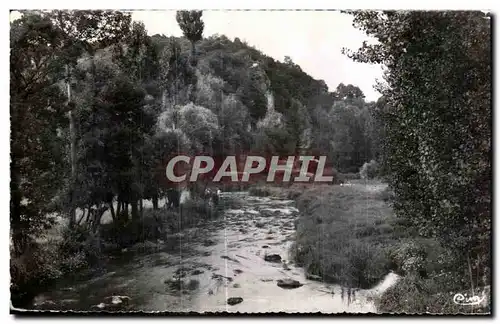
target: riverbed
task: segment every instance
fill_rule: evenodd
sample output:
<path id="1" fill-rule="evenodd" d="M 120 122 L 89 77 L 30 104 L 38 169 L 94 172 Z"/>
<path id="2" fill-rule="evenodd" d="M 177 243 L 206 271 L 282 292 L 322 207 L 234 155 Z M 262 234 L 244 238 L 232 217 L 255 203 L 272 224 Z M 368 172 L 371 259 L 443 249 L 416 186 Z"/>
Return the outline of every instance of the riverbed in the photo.
<path id="1" fill-rule="evenodd" d="M 374 298 L 399 280 L 397 274 L 389 273 L 376 287 L 367 290 L 353 289 L 306 279 L 303 269 L 294 264 L 289 254 L 295 237 L 294 222 L 299 212 L 295 207 L 294 201 L 275 198 L 250 196 L 247 192 L 222 193 L 221 202 L 224 211 L 218 219 L 208 221 L 200 227 L 186 230 L 181 233 L 167 237 L 163 240 L 137 250 L 124 250 L 122 254 L 113 257 L 99 273 L 89 277 L 77 276 L 61 280 L 49 291 L 38 295 L 30 308 L 40 310 L 112 311 L 179 312 L 241 312 L 245 313 L 284 312 L 361 313 L 376 312 Z M 277 285 L 281 281 L 297 283 L 294 288 Z"/>

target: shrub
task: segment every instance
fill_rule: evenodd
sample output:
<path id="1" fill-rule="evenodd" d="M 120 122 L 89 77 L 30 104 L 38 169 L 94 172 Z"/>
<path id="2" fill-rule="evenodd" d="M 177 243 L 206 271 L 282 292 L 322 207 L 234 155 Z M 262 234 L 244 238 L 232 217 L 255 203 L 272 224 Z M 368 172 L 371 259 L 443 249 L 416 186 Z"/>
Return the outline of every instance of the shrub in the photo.
<path id="1" fill-rule="evenodd" d="M 376 300 L 377 311 L 384 313 L 387 312 L 393 313 L 418 314 L 430 313 L 431 314 L 486 313 L 490 311 L 488 306 L 489 295 L 486 289 L 487 296 L 484 303 L 475 307 L 459 305 L 453 302 L 453 298 L 456 293 L 467 293 L 449 286 L 439 277 L 425 279 L 417 276 L 409 275 L 398 281 L 394 286 L 389 288 L 385 293 Z M 477 288 L 475 294 L 481 296 L 483 292 L 484 288 Z"/>
<path id="2" fill-rule="evenodd" d="M 93 233 L 83 226 L 78 226 L 73 229 L 70 229 L 66 227 L 62 230 L 62 239 L 56 246 L 58 257 L 59 267 L 63 273 L 70 273 L 82 269 L 86 269 L 92 266 L 99 264 L 103 257 L 102 250 L 102 243 L 98 234 Z"/>
<path id="3" fill-rule="evenodd" d="M 360 177 L 363 179 L 372 179 L 378 176 L 379 174 L 380 169 L 379 164 L 374 160 L 369 161 L 371 162 L 365 162 L 359 171 Z"/>
<path id="4" fill-rule="evenodd" d="M 391 202 L 395 199 L 394 192 L 388 187 L 381 192 L 381 198 L 386 202 Z"/>
<path id="5" fill-rule="evenodd" d="M 30 244 L 22 255 L 16 257 L 12 257 L 10 263 L 11 285 L 11 298 L 12 302 L 15 307 L 23 307 L 42 289 L 63 275 L 63 273 L 60 268 L 61 257 L 57 243 L 49 240 L 47 243 L 39 244 L 34 242 Z"/>
<path id="6" fill-rule="evenodd" d="M 391 258 L 393 262 L 402 273 L 404 275 L 417 275 L 421 274 L 424 270 L 425 266 L 424 262 L 426 257 L 426 252 L 423 247 L 419 245 L 414 241 L 408 241 L 403 243 L 391 252 Z"/>

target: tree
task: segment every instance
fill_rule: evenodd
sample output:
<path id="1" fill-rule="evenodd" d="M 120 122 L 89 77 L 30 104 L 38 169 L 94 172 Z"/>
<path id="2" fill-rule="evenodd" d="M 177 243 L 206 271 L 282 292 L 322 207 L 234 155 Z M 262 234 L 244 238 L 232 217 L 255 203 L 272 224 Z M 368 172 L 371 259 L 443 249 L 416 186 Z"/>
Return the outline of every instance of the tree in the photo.
<path id="1" fill-rule="evenodd" d="M 228 96 L 223 96 L 221 108 L 218 116 L 220 127 L 219 137 L 215 142 L 222 143 L 222 147 L 219 151 L 225 155 L 232 155 L 243 152 L 248 151 L 250 147 L 251 139 L 252 134 L 248 131 L 248 126 L 250 122 L 250 118 L 248 110 L 233 94 Z"/>
<path id="2" fill-rule="evenodd" d="M 238 96 L 243 104 L 248 107 L 250 115 L 252 119 L 254 125 L 257 121 L 265 116 L 267 110 L 266 87 L 266 79 L 264 74 L 259 72 L 252 69 L 249 73 L 249 77 L 244 78 L 241 86 L 237 92 Z"/>
<path id="3" fill-rule="evenodd" d="M 203 11 L 199 10 L 194 10 L 190 11 L 177 11 L 176 16 L 176 20 L 184 35 L 191 42 L 192 48 L 192 60 L 191 62 L 193 66 L 196 65 L 196 58 L 195 43 L 201 40 L 203 35 L 204 23 L 201 19 L 202 17 Z"/>
<path id="4" fill-rule="evenodd" d="M 10 185 L 11 195 L 10 217 L 14 251 L 16 255 L 22 254 L 31 237 L 50 224 L 50 219 L 45 215 L 52 211 L 54 198 L 63 186 L 63 182 L 66 166 L 64 159 L 64 142 L 61 135 L 65 119 L 64 95 L 58 84 L 63 74 L 63 65 L 59 59 L 58 52 L 53 48 L 60 48 L 63 41 L 62 35 L 49 19 L 34 14 L 26 13 L 19 19 L 11 23 L 10 38 L 10 99 L 11 133 L 11 181 Z"/>
<path id="5" fill-rule="evenodd" d="M 351 84 L 348 84 L 347 86 L 342 83 L 340 83 L 337 87 L 335 93 L 338 99 L 343 100 L 347 100 L 360 99 L 365 98 L 365 96 L 362 91 L 358 87 Z"/>
<path id="6" fill-rule="evenodd" d="M 75 205 L 73 202 L 76 198 L 74 195 L 74 183 L 77 177 L 76 172 L 77 167 L 76 162 L 76 134 L 71 91 L 71 70 L 76 64 L 78 58 L 84 53 L 88 53 L 92 58 L 97 49 L 105 47 L 120 40 L 129 27 L 131 19 L 130 15 L 117 11 L 87 10 L 56 10 L 48 12 L 42 12 L 43 16 L 48 18 L 61 35 L 60 47 L 52 49 L 58 53 L 59 57 L 65 65 L 66 69 L 66 79 L 68 114 L 69 117 L 70 135 L 71 177 L 70 194 L 71 203 L 70 208 L 70 226 L 72 226 L 75 220 Z"/>
<path id="7" fill-rule="evenodd" d="M 195 101 L 195 91 L 197 80 L 194 68 L 189 64 L 188 57 L 182 50 L 181 44 L 178 39 L 171 37 L 162 51 L 160 61 L 162 73 L 160 76 L 161 81 L 166 90 L 163 95 L 163 109 L 177 105 L 184 105 L 191 101 Z"/>
<path id="8" fill-rule="evenodd" d="M 292 143 L 292 154 L 300 154 L 300 150 L 308 147 L 308 143 L 310 127 L 310 118 L 307 110 L 305 106 L 301 104 L 298 100 L 292 99 L 292 104 L 289 110 L 285 116 L 285 122 L 287 131 L 288 131 L 290 143 Z"/>
<path id="9" fill-rule="evenodd" d="M 330 140 L 330 148 L 333 154 L 333 160 L 334 164 L 340 171 L 347 172 L 352 172 L 352 170 L 356 170 L 360 167 L 359 162 L 356 157 L 359 148 L 357 140 L 359 135 L 358 120 L 357 116 L 358 110 L 356 106 L 347 105 L 343 100 L 335 103 L 330 112 L 330 120 L 332 124 L 333 131 Z"/>
<path id="10" fill-rule="evenodd" d="M 217 116 L 211 111 L 209 109 L 191 104 L 190 104 L 177 108 L 179 116 L 177 127 L 180 129 L 192 140 L 193 150 L 198 153 L 205 152 L 213 152 L 213 148 L 212 146 L 214 138 L 218 135 L 220 129 Z"/>
<path id="11" fill-rule="evenodd" d="M 395 210 L 400 217 L 406 218 L 419 229 L 420 234 L 437 238 L 454 252 L 454 269 L 458 272 L 467 273 L 467 280 L 473 288 L 483 275 L 488 276 L 491 221 L 491 24 L 489 15 L 481 12 L 364 11 L 354 13 L 354 25 L 380 41 L 375 45 L 364 44 L 357 52 L 346 52 L 356 61 L 386 64 L 386 87 L 379 87 L 384 96 L 385 106 L 381 112 L 385 137 L 383 152 L 384 167 L 389 173 L 389 181 L 396 194 Z"/>
<path id="12" fill-rule="evenodd" d="M 113 47 L 114 52 L 113 59 L 119 66 L 121 70 L 125 72 L 135 80 L 142 82 L 145 86 L 149 88 L 151 93 L 158 97 L 158 89 L 150 89 L 153 87 L 158 87 L 158 80 L 160 76 L 161 67 L 160 60 L 160 46 L 154 42 L 147 34 L 145 26 L 142 22 L 133 22 L 130 30 L 124 33 L 121 42 L 117 42 Z"/>

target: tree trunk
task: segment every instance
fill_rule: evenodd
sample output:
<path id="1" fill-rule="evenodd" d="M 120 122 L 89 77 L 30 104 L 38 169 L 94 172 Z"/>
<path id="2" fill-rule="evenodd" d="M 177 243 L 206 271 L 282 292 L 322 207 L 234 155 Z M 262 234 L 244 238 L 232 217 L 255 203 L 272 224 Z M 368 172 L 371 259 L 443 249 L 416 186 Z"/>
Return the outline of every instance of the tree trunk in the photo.
<path id="1" fill-rule="evenodd" d="M 191 64 L 194 68 L 195 67 L 197 63 L 196 59 L 196 55 L 195 42 L 191 41 Z"/>
<path id="2" fill-rule="evenodd" d="M 69 118 L 70 144 L 70 150 L 71 172 L 70 197 L 70 211 L 69 218 L 70 216 L 69 224 L 70 228 L 73 228 L 76 220 L 76 209 L 74 193 L 75 189 L 76 177 L 76 144 L 75 121 L 74 116 L 71 105 L 71 74 L 69 65 L 66 65 L 67 79 L 66 78 L 67 94 L 67 104 L 69 108 L 68 114 Z"/>
<path id="3" fill-rule="evenodd" d="M 128 208 L 129 204 L 128 202 L 124 202 L 123 209 L 124 220 L 128 220 L 129 218 L 129 212 Z"/>
<path id="4" fill-rule="evenodd" d="M 80 218 L 77 222 L 76 225 L 79 226 L 84 218 L 85 218 L 86 214 L 86 208 L 83 208 L 82 212 L 82 216 Z M 87 217 L 88 219 L 88 215 L 87 213 Z"/>
<path id="5" fill-rule="evenodd" d="M 20 181 L 20 177 L 15 163 L 17 158 L 12 153 L 11 168 L 11 180 L 10 184 L 11 196 L 11 205 L 10 216 L 12 235 L 12 239 L 14 248 L 14 252 L 16 256 L 21 255 L 24 250 L 25 246 L 25 241 L 22 229 L 21 218 L 21 194 L 19 186 Z"/>
<path id="6" fill-rule="evenodd" d="M 136 221 L 137 219 L 138 221 L 138 201 L 135 200 L 131 202 L 131 208 L 132 220 Z"/>
<path id="7" fill-rule="evenodd" d="M 86 221 L 86 225 L 89 230 L 92 228 L 92 223 L 94 214 L 94 210 L 91 205 L 89 207 L 88 215 Z"/>
<path id="8" fill-rule="evenodd" d="M 155 210 L 159 209 L 158 208 L 158 195 L 156 194 L 154 194 L 152 198 L 153 208 Z"/>
<path id="9" fill-rule="evenodd" d="M 97 233 L 99 226 L 101 222 L 101 219 L 103 215 L 106 211 L 107 209 L 104 204 L 101 206 L 97 207 L 95 213 L 93 222 L 92 227 L 92 231 L 93 233 Z"/>
<path id="10" fill-rule="evenodd" d="M 119 218 L 121 217 L 122 207 L 122 203 L 120 199 L 120 197 L 118 197 L 117 202 L 117 217 Z"/>
<path id="11" fill-rule="evenodd" d="M 143 213 L 143 200 L 142 197 L 139 201 L 139 204 L 140 216 L 142 219 Z"/>
<path id="12" fill-rule="evenodd" d="M 113 221 L 114 224 L 116 221 L 116 216 L 113 204 L 113 201 L 111 201 L 110 203 L 109 201 L 109 206 L 111 214 Z"/>

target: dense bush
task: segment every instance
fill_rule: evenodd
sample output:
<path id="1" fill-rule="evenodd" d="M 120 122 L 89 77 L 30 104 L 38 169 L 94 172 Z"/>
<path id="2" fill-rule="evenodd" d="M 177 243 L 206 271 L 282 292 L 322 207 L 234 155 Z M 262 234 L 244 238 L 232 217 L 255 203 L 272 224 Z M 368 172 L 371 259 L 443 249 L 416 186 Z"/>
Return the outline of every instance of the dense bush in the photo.
<path id="1" fill-rule="evenodd" d="M 378 176 L 379 174 L 380 169 L 379 164 L 374 160 L 369 161 L 371 162 L 365 162 L 359 171 L 360 177 L 363 179 L 372 179 Z"/>
<path id="2" fill-rule="evenodd" d="M 490 301 L 489 296 L 490 293 L 489 288 L 485 289 L 481 288 L 475 289 L 474 295 L 481 296 L 486 293 L 485 299 L 479 306 L 465 306 L 459 305 L 453 302 L 453 298 L 456 293 L 471 294 L 472 291 L 450 290 L 449 282 L 444 281 L 439 278 L 424 278 L 410 275 L 402 278 L 396 285 L 390 288 L 383 294 L 381 298 L 376 300 L 377 311 L 385 313 L 408 314 L 440 314 L 438 315 L 451 314 L 488 313 L 492 310 L 489 305 Z"/>

